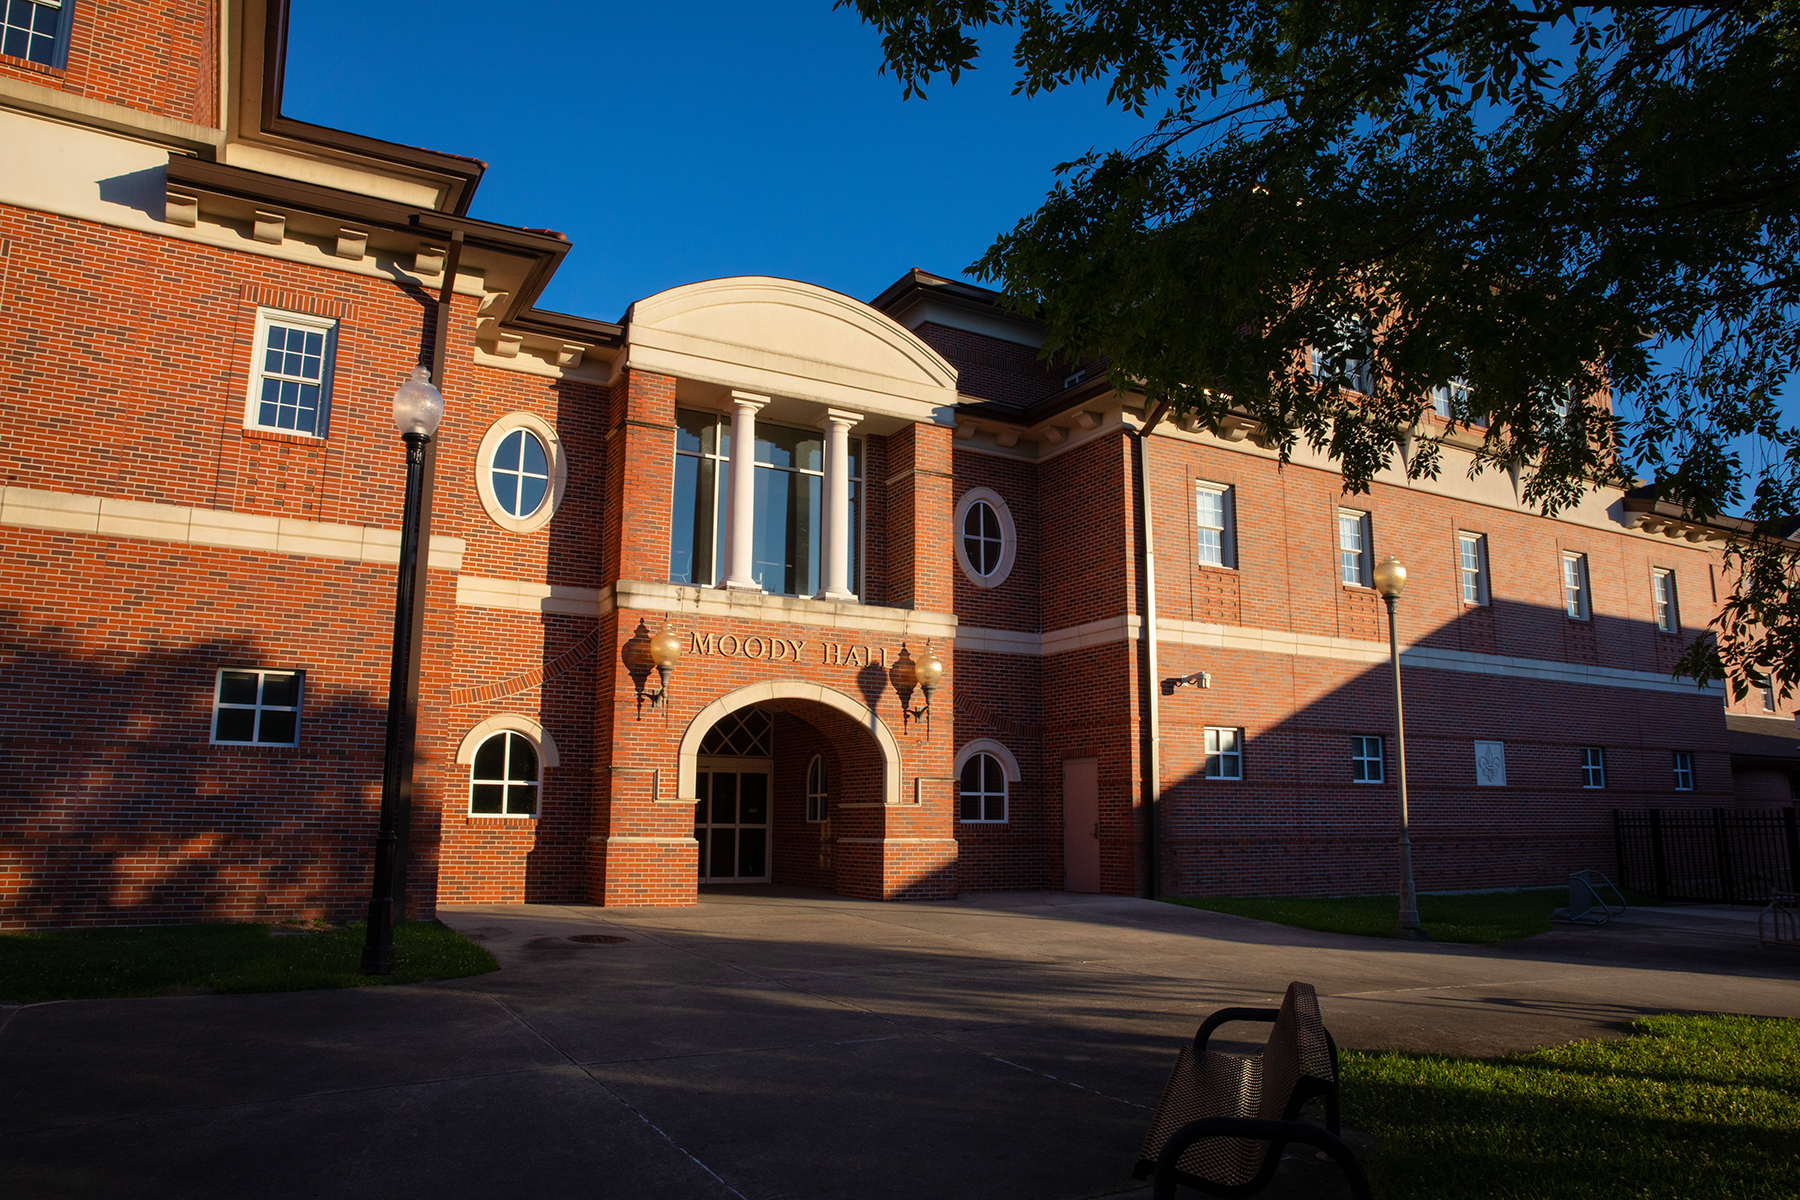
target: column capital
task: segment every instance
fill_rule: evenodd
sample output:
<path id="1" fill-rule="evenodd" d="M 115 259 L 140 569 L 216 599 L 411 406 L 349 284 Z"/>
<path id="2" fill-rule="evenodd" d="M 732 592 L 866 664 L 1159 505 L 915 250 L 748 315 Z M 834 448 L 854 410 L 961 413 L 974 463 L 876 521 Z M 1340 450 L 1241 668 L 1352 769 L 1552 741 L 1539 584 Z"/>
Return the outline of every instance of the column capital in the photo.
<path id="1" fill-rule="evenodd" d="M 759 410 L 770 402 L 769 396 L 733 389 L 728 392 L 728 397 L 734 408 L 742 407 L 749 408 L 752 412 Z"/>
<path id="2" fill-rule="evenodd" d="M 829 428 L 833 426 L 840 426 L 847 429 L 861 422 L 864 418 L 864 414 L 856 411 L 831 407 L 827 407 L 816 423 L 819 428 Z"/>

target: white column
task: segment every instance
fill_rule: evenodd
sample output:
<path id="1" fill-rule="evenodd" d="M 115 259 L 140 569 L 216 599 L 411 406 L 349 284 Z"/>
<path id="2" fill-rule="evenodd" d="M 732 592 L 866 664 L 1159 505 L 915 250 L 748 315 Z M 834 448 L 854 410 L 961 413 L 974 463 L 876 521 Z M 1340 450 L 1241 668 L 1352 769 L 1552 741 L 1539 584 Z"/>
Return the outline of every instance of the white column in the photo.
<path id="1" fill-rule="evenodd" d="M 832 408 L 827 410 L 819 425 L 827 431 L 825 450 L 823 506 L 826 516 L 821 552 L 822 589 L 816 598 L 839 601 L 855 601 L 858 596 L 849 588 L 848 575 L 850 560 L 850 503 L 848 439 L 850 428 L 862 419 L 860 413 Z"/>
<path id="2" fill-rule="evenodd" d="M 768 403 L 768 397 L 734 390 L 729 394 L 733 407 L 732 418 L 729 502 L 727 512 L 726 549 L 726 577 L 721 586 L 734 591 L 763 591 L 752 576 L 755 460 L 755 414 Z"/>

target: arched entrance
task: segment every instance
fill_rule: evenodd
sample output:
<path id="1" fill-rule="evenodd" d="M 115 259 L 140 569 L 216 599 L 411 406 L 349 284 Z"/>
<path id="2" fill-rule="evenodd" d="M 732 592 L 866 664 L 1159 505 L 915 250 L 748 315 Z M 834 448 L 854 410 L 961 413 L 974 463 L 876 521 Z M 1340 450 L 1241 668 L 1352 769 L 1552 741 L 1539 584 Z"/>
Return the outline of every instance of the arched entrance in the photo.
<path id="1" fill-rule="evenodd" d="M 697 884 L 788 883 L 826 887 L 848 894 L 880 893 L 882 810 L 899 801 L 901 768 L 898 744 L 885 724 L 869 709 L 847 695 L 816 684 L 780 680 L 738 689 L 704 707 L 687 727 L 678 750 L 679 799 L 694 805 Z"/>

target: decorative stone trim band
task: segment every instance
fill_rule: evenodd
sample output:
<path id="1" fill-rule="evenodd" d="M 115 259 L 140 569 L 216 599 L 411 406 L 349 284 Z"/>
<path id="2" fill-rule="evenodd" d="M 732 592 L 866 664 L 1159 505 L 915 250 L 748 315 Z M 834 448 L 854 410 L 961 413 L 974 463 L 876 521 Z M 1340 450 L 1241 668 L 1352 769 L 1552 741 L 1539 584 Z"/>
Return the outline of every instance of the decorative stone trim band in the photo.
<path id="1" fill-rule="evenodd" d="M 280 554 L 328 558 L 361 563 L 398 564 L 401 534 L 397 530 L 298 520 L 237 512 L 11 487 L 0 489 L 0 525 Z M 430 540 L 429 567 L 440 570 L 460 571 L 466 544 L 463 538 L 434 535 Z"/>
<path id="2" fill-rule="evenodd" d="M 1722 686 L 1711 684 L 1700 690 L 1695 684 L 1656 673 L 1509 656 L 1491 655 L 1414 645 L 1400 649 L 1402 666 L 1669 693 L 1722 695 Z M 1158 620 L 1159 644 L 1197 646 L 1372 664 L 1386 664 L 1390 652 L 1385 642 L 1330 637 L 1166 619 Z M 1140 639 L 1141 618 L 1128 614 L 1040 634 L 973 628 L 960 629 L 954 642 L 958 649 L 1045 656 L 1093 646 Z"/>

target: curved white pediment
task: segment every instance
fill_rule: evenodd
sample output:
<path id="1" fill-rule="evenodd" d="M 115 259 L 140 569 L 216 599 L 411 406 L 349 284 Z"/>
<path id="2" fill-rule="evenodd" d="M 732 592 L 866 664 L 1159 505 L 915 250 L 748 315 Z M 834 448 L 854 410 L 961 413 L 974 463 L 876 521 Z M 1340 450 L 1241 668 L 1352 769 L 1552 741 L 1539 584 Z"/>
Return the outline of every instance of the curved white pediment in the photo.
<path id="1" fill-rule="evenodd" d="M 943 357 L 903 326 L 858 300 L 819 287 L 789 280 L 755 276 L 722 279 L 680 286 L 636 302 L 626 316 L 626 351 L 620 365 L 723 386 L 929 420 L 929 410 L 955 403 L 957 372 Z"/>

